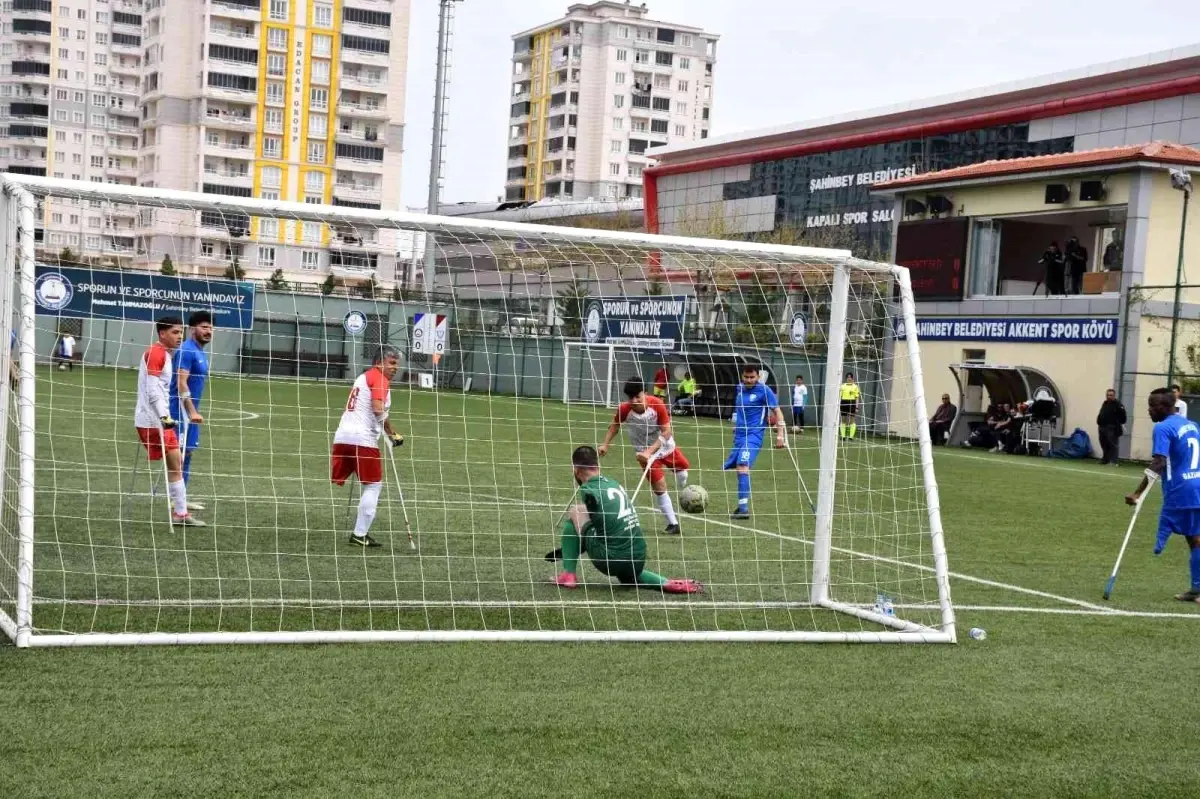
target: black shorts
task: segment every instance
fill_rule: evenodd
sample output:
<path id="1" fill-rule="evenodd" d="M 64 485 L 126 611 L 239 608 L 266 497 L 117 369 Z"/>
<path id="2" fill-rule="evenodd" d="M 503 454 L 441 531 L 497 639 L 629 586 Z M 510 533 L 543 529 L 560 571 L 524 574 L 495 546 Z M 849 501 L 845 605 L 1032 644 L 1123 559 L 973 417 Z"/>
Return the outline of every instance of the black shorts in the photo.
<path id="1" fill-rule="evenodd" d="M 856 414 L 858 405 L 857 401 L 849 400 L 851 401 L 843 400 L 840 404 L 840 411 L 843 416 L 851 416 Z"/>

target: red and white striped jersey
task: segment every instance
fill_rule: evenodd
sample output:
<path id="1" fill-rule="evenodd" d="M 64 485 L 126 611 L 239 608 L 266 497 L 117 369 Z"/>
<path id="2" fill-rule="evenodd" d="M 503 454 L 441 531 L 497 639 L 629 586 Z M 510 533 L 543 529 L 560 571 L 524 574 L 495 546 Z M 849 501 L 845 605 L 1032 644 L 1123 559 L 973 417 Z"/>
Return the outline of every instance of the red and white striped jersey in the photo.
<path id="1" fill-rule="evenodd" d="M 334 444 L 349 444 L 366 447 L 379 447 L 378 440 L 383 431 L 383 419 L 377 419 L 372 407 L 372 400 L 382 400 L 385 419 L 390 409 L 391 401 L 390 382 L 378 367 L 372 367 L 356 379 L 350 393 L 334 438 Z"/>
<path id="2" fill-rule="evenodd" d="M 135 416 L 135 426 L 141 428 L 157 428 L 160 424 L 160 419 L 169 415 L 169 391 L 173 373 L 170 351 L 160 342 L 155 342 L 145 352 L 139 362 Z"/>

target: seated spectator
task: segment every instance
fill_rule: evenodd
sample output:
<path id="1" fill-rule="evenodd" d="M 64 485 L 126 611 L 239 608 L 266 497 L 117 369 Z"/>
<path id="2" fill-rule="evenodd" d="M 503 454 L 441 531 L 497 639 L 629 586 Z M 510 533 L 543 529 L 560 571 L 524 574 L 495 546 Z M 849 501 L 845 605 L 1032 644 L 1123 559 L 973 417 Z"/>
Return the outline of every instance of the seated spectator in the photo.
<path id="1" fill-rule="evenodd" d="M 673 412 L 680 413 L 694 413 L 694 406 L 695 398 L 701 394 L 696 381 L 688 371 L 684 375 L 677 387 L 677 395 L 673 405 Z"/>
<path id="2" fill-rule="evenodd" d="M 998 439 L 996 431 L 997 425 L 1008 419 L 1007 404 L 999 403 L 989 407 L 985 422 L 981 424 L 977 423 L 973 425 L 971 433 L 966 441 L 962 442 L 962 446 L 966 448 L 980 448 L 992 450 L 996 447 Z"/>
<path id="3" fill-rule="evenodd" d="M 957 407 L 951 402 L 949 394 L 942 394 L 941 403 L 929 420 L 929 431 L 932 444 L 937 445 L 943 445 L 947 443 L 951 426 L 957 414 Z"/>
<path id="4" fill-rule="evenodd" d="M 999 403 L 997 416 L 995 420 L 989 419 L 988 422 L 995 437 L 994 445 L 989 451 L 996 453 L 1005 451 L 1013 425 L 1014 415 L 1010 405 L 1006 403 Z"/>
<path id="5" fill-rule="evenodd" d="M 996 451 L 1004 452 L 1008 454 L 1024 454 L 1022 430 L 1029 417 L 1030 403 L 1019 403 L 1015 410 L 1010 411 L 1010 416 L 1003 424 L 1002 430 L 998 425 L 998 439 Z"/>

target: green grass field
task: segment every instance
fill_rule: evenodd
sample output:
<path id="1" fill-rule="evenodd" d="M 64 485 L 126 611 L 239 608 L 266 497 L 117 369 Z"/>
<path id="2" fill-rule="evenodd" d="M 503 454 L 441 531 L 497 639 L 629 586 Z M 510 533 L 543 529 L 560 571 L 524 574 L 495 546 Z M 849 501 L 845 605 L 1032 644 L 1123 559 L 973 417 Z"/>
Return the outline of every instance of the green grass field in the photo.
<path id="1" fill-rule="evenodd" d="M 1120 498 L 1136 484 L 1141 470 L 946 451 L 935 458 L 961 643 L 955 646 L 657 645 L 370 645 L 37 650 L 0 649 L 0 669 L 10 687 L 0 705 L 0 746 L 7 796 L 336 795 L 674 795 L 1192 796 L 1200 789 L 1200 771 L 1190 750 L 1197 727 L 1190 682 L 1200 610 L 1170 599 L 1186 582 L 1186 547 L 1174 540 L 1160 559 L 1149 555 L 1158 497 L 1146 504 L 1109 611 L 1099 598 L 1129 516 Z M 344 544 L 344 494 L 333 494 L 326 479 L 328 436 L 345 387 L 229 380 L 214 384 L 211 428 L 193 486 L 212 503 L 207 530 L 170 534 L 147 497 L 126 498 L 135 450 L 127 441 L 128 374 L 96 371 L 43 377 L 39 402 L 54 416 L 53 433 L 40 437 L 36 625 L 44 631 L 480 627 L 859 628 L 859 621 L 803 607 L 775 608 L 807 597 L 811 527 L 790 460 L 765 452 L 755 471 L 755 518 L 746 526 L 726 523 L 733 478 L 718 471 L 729 432 L 719 422 L 680 420 L 678 437 L 714 500 L 706 517 L 686 517 L 683 539 L 649 536 L 653 561 L 709 583 L 703 606 L 614 590 L 586 566 L 587 591 L 563 598 L 549 582 L 550 523 L 571 492 L 565 469 L 551 465 L 571 443 L 597 438 L 608 414 L 558 403 L 398 393 L 394 412 L 412 431 L 400 458 L 422 549 L 409 555 L 395 507 L 382 508 L 377 525 L 388 546 L 365 554 Z M 834 585 L 858 602 L 875 583 L 918 606 L 931 598 L 912 472 L 906 448 L 862 444 L 844 454 L 836 545 L 855 554 L 836 557 Z M 627 487 L 637 480 L 625 446 L 608 457 Z M 816 444 L 806 437 L 798 455 L 815 491 Z M 988 629 L 986 642 L 965 638 L 972 625 Z M 647 530 L 662 526 L 640 499 Z"/>

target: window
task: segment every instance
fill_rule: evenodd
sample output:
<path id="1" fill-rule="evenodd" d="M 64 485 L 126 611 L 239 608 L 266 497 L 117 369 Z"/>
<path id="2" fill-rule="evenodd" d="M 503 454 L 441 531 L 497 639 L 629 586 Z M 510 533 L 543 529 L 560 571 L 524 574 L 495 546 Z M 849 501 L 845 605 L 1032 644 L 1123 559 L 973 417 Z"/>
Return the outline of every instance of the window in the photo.
<path id="1" fill-rule="evenodd" d="M 200 257 L 209 258 L 213 257 L 214 251 L 214 245 L 212 241 L 202 240 L 200 244 Z"/>
<path id="2" fill-rule="evenodd" d="M 69 48 L 58 48 L 58 58 L 65 60 L 69 58 L 70 53 Z"/>
<path id="3" fill-rule="evenodd" d="M 92 94 L 92 105 L 100 107 L 106 107 L 108 99 L 107 95 L 97 94 Z"/>
<path id="4" fill-rule="evenodd" d="M 330 81 L 330 63 L 326 61 L 313 61 L 310 66 L 311 72 L 310 79 L 312 83 L 328 85 Z"/>
<path id="5" fill-rule="evenodd" d="M 269 82 L 266 87 L 266 103 L 282 105 L 284 101 L 284 84 L 276 82 Z"/>
<path id="6" fill-rule="evenodd" d="M 312 38 L 312 51 L 313 55 L 318 56 L 329 57 L 332 53 L 332 37 L 327 35 L 319 34 L 315 34 Z"/>
<path id="7" fill-rule="evenodd" d="M 687 129 L 686 125 L 677 124 L 675 127 L 675 136 L 687 136 Z"/>
<path id="8" fill-rule="evenodd" d="M 91 167 L 96 168 L 102 168 L 104 164 L 103 156 L 93 155 L 90 159 L 90 163 Z"/>
<path id="9" fill-rule="evenodd" d="M 63 213 L 52 213 L 52 224 L 62 224 L 63 220 Z"/>
<path id="10" fill-rule="evenodd" d="M 94 85 L 101 86 L 105 86 L 107 83 L 107 75 L 104 73 L 95 73 L 93 76 L 93 81 Z"/>
<path id="11" fill-rule="evenodd" d="M 82 165 L 82 154 L 78 153 L 74 153 L 72 156 L 72 163 L 76 165 Z"/>
<path id="12" fill-rule="evenodd" d="M 641 50 L 637 50 L 635 53 L 635 63 L 640 64 L 648 64 L 650 55 L 649 51 Z"/>
<path id="13" fill-rule="evenodd" d="M 108 20 L 108 12 L 97 11 L 95 15 L 96 23 L 101 24 L 107 24 Z"/>
<path id="14" fill-rule="evenodd" d="M 327 116 L 319 114 L 310 114 L 308 121 L 308 132 L 309 136 L 318 137 L 323 137 L 327 135 L 328 131 Z"/>
<path id="15" fill-rule="evenodd" d="M 621 172 L 621 164 L 617 163 L 610 163 L 610 176 L 620 176 Z"/>
<path id="16" fill-rule="evenodd" d="M 631 178 L 641 178 L 643 175 L 644 167 L 639 164 L 629 164 L 628 169 L 628 176 Z"/>
<path id="17" fill-rule="evenodd" d="M 679 44 L 683 47 L 692 47 L 694 42 L 692 34 L 681 34 Z"/>
<path id="18" fill-rule="evenodd" d="M 79 215 L 73 215 L 75 214 L 69 216 L 70 224 L 75 225 L 79 224 L 80 219 Z"/>
<path id="19" fill-rule="evenodd" d="M 615 153 L 621 153 L 623 150 L 623 142 L 620 140 L 612 140 L 610 143 L 610 152 Z"/>
<path id="20" fill-rule="evenodd" d="M 259 268 L 272 269 L 275 267 L 276 249 L 274 246 L 260 246 L 257 247 L 257 264 Z"/>
<path id="21" fill-rule="evenodd" d="M 76 103 L 83 103 L 85 100 L 85 93 L 80 91 L 76 91 L 72 94 L 74 95 L 73 100 Z"/>
<path id="22" fill-rule="evenodd" d="M 264 200 L 276 201 L 279 200 L 279 192 L 270 190 L 260 190 L 259 197 Z M 265 171 L 264 171 L 264 182 L 266 178 Z"/>
<path id="23" fill-rule="evenodd" d="M 613 130 L 619 131 L 624 129 L 624 119 L 620 117 L 614 117 L 612 121 L 612 126 Z"/>
<path id="24" fill-rule="evenodd" d="M 654 110 L 663 111 L 670 111 L 670 102 L 669 98 L 661 97 L 652 97 L 652 106 Z"/>
<path id="25" fill-rule="evenodd" d="M 654 88 L 658 90 L 669 91 L 671 86 L 671 79 L 669 75 L 655 75 L 654 80 Z"/>
<path id="26" fill-rule="evenodd" d="M 54 160 L 59 161 L 65 161 L 65 151 L 54 151 Z"/>
<path id="27" fill-rule="evenodd" d="M 94 250 L 100 248 L 100 236 L 89 235 L 85 237 L 86 248 Z"/>
<path id="28" fill-rule="evenodd" d="M 70 8 L 66 6 L 60 6 L 60 17 L 70 18 Z"/>
<path id="29" fill-rule="evenodd" d="M 309 163 L 322 164 L 326 161 L 326 144 L 322 141 L 309 140 L 307 146 L 307 160 Z"/>
<path id="30" fill-rule="evenodd" d="M 623 108 L 625 104 L 625 95 L 615 95 L 613 101 L 613 108 Z"/>
<path id="31" fill-rule="evenodd" d="M 642 119 L 632 119 L 632 130 L 635 132 L 644 132 L 648 130 L 648 124 L 646 120 Z"/>
<path id="32" fill-rule="evenodd" d="M 69 92 L 65 89 L 57 89 L 55 94 L 56 100 L 63 101 L 68 101 Z"/>
<path id="33" fill-rule="evenodd" d="M 262 139 L 262 154 L 264 158 L 281 158 L 281 138 L 267 136 Z"/>
<path id="34" fill-rule="evenodd" d="M 323 193 L 325 185 L 325 175 L 321 172 L 313 171 L 305 172 L 305 179 L 304 183 L 306 192 L 319 193 Z"/>
<path id="35" fill-rule="evenodd" d="M 315 110 L 326 110 L 328 106 L 328 90 L 323 88 L 310 88 L 310 109 Z"/>
<path id="36" fill-rule="evenodd" d="M 106 127 L 107 118 L 102 114 L 93 114 L 91 117 L 91 124 L 95 127 Z"/>
<path id="37" fill-rule="evenodd" d="M 303 250 L 301 254 L 302 258 L 301 263 L 302 269 L 309 271 L 316 271 L 319 267 L 319 252 L 314 250 Z"/>
<path id="38" fill-rule="evenodd" d="M 651 121 L 651 132 L 665 134 L 668 132 L 668 124 L 667 120 L 660 120 L 656 119 Z"/>
<path id="39" fill-rule="evenodd" d="M 263 186 L 280 187 L 282 173 L 281 168 L 272 166 L 262 168 L 261 176 Z"/>
<path id="40" fill-rule="evenodd" d="M 673 53 L 660 51 L 656 51 L 656 65 L 669 66 L 673 64 Z"/>
<path id="41" fill-rule="evenodd" d="M 630 30 L 629 26 L 625 25 L 619 25 L 617 28 L 617 37 L 619 38 L 626 39 L 630 38 Z"/>
<path id="42" fill-rule="evenodd" d="M 686 115 L 688 111 L 688 104 L 685 102 L 680 102 L 676 101 L 675 108 L 676 113 L 682 115 Z"/>
<path id="43" fill-rule="evenodd" d="M 84 112 L 77 111 L 72 113 L 72 120 L 74 124 L 81 125 L 85 123 L 85 116 Z"/>
<path id="44" fill-rule="evenodd" d="M 65 122 L 68 118 L 68 112 L 64 109 L 57 109 L 55 112 L 55 120 Z"/>
<path id="45" fill-rule="evenodd" d="M 270 0 L 269 13 L 269 19 L 279 21 L 288 21 L 288 0 Z"/>
<path id="46" fill-rule="evenodd" d="M 272 218 L 260 218 L 258 231 L 260 239 L 275 239 L 278 237 L 279 225 L 279 220 Z"/>
<path id="47" fill-rule="evenodd" d="M 98 45 L 107 45 L 108 41 L 108 37 L 106 33 L 98 32 L 95 35 L 95 43 Z"/>
<path id="48" fill-rule="evenodd" d="M 615 82 L 617 85 L 621 85 L 625 84 L 626 73 L 622 72 L 616 72 L 615 75 Z"/>
<path id="49" fill-rule="evenodd" d="M 268 30 L 268 47 L 271 49 L 282 49 L 286 50 L 288 45 L 288 30 L 281 28 L 276 28 L 270 27 Z"/>
<path id="50" fill-rule="evenodd" d="M 685 70 L 690 68 L 690 58 L 686 57 L 681 57 L 679 61 L 678 67 Z"/>
<path id="51" fill-rule="evenodd" d="M 332 28 L 332 20 L 333 10 L 331 5 L 319 4 L 314 4 L 314 25 L 318 27 L 328 28 Z"/>
<path id="52" fill-rule="evenodd" d="M 677 90 L 681 92 L 688 92 L 690 87 L 690 82 L 686 80 L 679 80 L 677 86 Z"/>
<path id="53" fill-rule="evenodd" d="M 57 69 L 57 75 L 58 79 L 63 80 L 69 80 L 69 70 L 65 69 Z"/>
<path id="54" fill-rule="evenodd" d="M 306 242 L 320 242 L 321 228 L 320 223 L 312 222 L 302 222 L 302 240 Z"/>
<path id="55" fill-rule="evenodd" d="M 76 41 L 86 41 L 87 37 L 87 33 L 86 30 L 77 30 L 76 33 Z"/>
<path id="56" fill-rule="evenodd" d="M 274 108 L 266 108 L 264 115 L 264 130 L 268 132 L 278 133 L 282 133 L 283 129 L 283 113 L 282 109 Z"/>
<path id="57" fill-rule="evenodd" d="M 93 228 L 99 228 L 101 225 L 101 221 L 99 217 L 88 217 L 88 227 Z"/>
<path id="58" fill-rule="evenodd" d="M 66 138 L 64 131 L 55 131 L 55 138 L 56 142 L 65 142 Z"/>
<path id="59" fill-rule="evenodd" d="M 273 77 L 284 77 L 286 74 L 286 58 L 284 54 L 272 53 L 267 55 L 267 75 Z"/>
<path id="60" fill-rule="evenodd" d="M 96 65 L 102 66 L 107 65 L 107 55 L 102 53 L 96 53 L 94 57 L 94 61 Z"/>
<path id="61" fill-rule="evenodd" d="M 616 54 L 616 60 L 622 62 L 627 61 L 628 55 L 628 51 L 625 49 L 617 49 Z"/>

